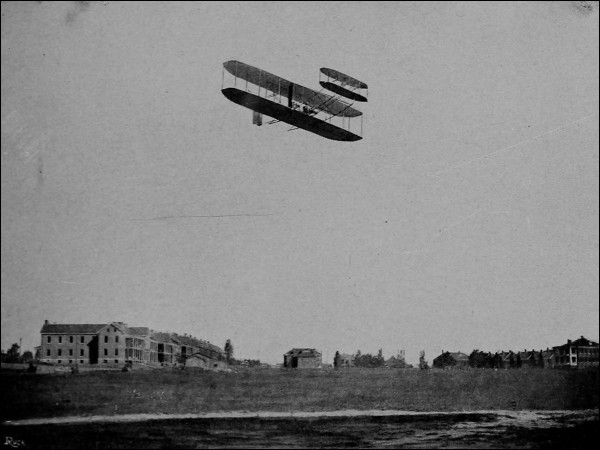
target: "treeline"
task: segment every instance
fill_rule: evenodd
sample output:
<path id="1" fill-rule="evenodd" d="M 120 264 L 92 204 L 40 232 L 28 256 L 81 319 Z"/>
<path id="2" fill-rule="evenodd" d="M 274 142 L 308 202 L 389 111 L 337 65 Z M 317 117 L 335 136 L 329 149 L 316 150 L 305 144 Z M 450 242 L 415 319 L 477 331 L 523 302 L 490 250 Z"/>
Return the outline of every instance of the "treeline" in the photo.
<path id="1" fill-rule="evenodd" d="M 382 353 L 382 349 L 379 349 L 378 354 L 375 356 L 369 353 L 363 355 L 360 350 L 357 353 L 354 357 L 354 366 L 359 367 L 381 367 L 385 365 L 385 360 Z"/>
<path id="2" fill-rule="evenodd" d="M 249 359 L 239 360 L 232 358 L 230 360 L 230 365 L 234 366 L 253 367 L 258 367 L 262 364 L 260 360 L 256 359 Z"/>
<path id="3" fill-rule="evenodd" d="M 31 351 L 26 351 L 21 354 L 19 344 L 15 343 L 6 352 L 2 352 L 2 363 L 28 363 L 32 361 L 34 357 Z"/>

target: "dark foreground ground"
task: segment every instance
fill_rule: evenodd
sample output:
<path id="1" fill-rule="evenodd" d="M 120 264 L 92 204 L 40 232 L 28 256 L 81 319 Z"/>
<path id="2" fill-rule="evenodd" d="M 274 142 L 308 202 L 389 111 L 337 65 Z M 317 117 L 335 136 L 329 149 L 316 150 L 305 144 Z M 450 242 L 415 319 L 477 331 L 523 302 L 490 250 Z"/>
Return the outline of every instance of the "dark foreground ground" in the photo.
<path id="1" fill-rule="evenodd" d="M 225 418 L 162 419 L 133 422 L 106 422 L 71 424 L 33 425 L 2 425 L 4 445 L 23 448 L 71 448 L 75 449 L 118 448 L 333 448 L 534 448 L 579 449 L 595 448 L 599 429 L 598 411 L 576 412 L 557 412 L 506 414 L 501 412 L 391 415 L 387 416 L 274 418 L 257 417 Z"/>
<path id="2" fill-rule="evenodd" d="M 5 448 L 276 448 L 282 447 L 311 448 L 387 447 L 392 448 L 593 448 L 598 435 L 599 369 L 576 371 L 542 370 L 499 370 L 436 371 L 359 369 L 343 371 L 318 371 L 254 370 L 226 373 L 162 370 L 147 372 L 92 372 L 76 374 L 42 375 L 2 370 L 2 440 Z M 361 410 L 361 415 L 322 416 L 346 410 Z M 411 411 L 390 415 L 364 414 L 369 411 Z M 252 416 L 267 411 L 278 412 L 278 417 Z M 320 415 L 299 417 L 301 411 Z M 236 411 L 247 412 L 241 415 L 225 416 Z M 122 415 L 133 415 L 126 423 Z"/>

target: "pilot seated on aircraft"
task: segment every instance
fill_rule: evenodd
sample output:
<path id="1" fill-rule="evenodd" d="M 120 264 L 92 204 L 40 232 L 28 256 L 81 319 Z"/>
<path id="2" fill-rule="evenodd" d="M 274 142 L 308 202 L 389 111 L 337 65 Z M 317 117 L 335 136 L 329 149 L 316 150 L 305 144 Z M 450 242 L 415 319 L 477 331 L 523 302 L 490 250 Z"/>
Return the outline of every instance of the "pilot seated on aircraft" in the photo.
<path id="1" fill-rule="evenodd" d="M 317 111 L 305 105 L 303 107 L 303 112 L 308 115 L 314 115 L 318 112 Z"/>

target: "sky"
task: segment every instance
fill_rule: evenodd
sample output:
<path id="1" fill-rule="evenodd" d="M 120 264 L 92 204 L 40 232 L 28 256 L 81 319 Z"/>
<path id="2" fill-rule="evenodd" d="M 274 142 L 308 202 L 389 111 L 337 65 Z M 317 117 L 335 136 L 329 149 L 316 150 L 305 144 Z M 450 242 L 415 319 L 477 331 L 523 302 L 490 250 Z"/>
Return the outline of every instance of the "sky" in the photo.
<path id="1" fill-rule="evenodd" d="M 336 351 L 393 355 L 404 349 L 408 362 L 416 363 L 422 349 L 429 361 L 443 351 L 542 349 L 583 336 L 598 341 L 599 253 L 599 60 L 598 2 L 2 2 L 1 315 L 2 350 L 21 339 L 23 351 L 39 345 L 43 320 L 59 323 L 107 323 L 112 321 L 193 335 L 221 346 L 231 338 L 235 357 L 280 364 L 283 353 L 295 347 L 317 348 L 330 364 Z M 362 141 L 341 143 L 281 124 L 252 126 L 252 112 L 226 99 L 221 92 L 223 62 L 236 59 L 317 90 L 320 67 L 334 68 L 369 84 L 368 102 L 354 106 L 364 112 Z"/>

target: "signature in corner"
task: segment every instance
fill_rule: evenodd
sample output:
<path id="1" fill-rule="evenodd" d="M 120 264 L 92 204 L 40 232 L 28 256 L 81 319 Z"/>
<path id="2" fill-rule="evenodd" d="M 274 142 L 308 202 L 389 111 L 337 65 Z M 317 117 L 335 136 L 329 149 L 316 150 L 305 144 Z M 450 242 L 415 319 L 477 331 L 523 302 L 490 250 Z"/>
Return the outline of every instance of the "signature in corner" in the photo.
<path id="1" fill-rule="evenodd" d="M 11 438 L 13 437 L 6 436 L 5 439 L 4 445 L 9 446 L 16 448 L 25 446 L 25 442 L 22 440 Z"/>

